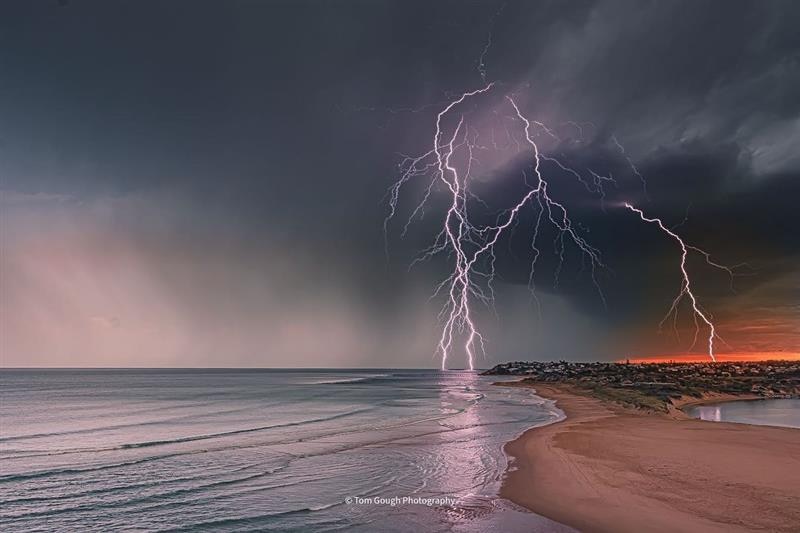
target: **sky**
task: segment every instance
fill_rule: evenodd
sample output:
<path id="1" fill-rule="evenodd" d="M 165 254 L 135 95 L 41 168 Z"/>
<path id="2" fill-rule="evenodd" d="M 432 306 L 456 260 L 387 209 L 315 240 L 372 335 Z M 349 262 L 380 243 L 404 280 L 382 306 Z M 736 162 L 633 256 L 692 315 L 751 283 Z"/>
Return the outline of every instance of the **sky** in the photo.
<path id="1" fill-rule="evenodd" d="M 681 285 L 677 244 L 620 206 L 631 201 L 725 265 L 739 265 L 733 279 L 694 256 L 687 263 L 695 292 L 720 332 L 719 353 L 800 352 L 800 149 L 800 4 L 793 1 L 436 1 L 137 1 L 25 0 L 0 4 L 0 362 L 4 366 L 234 367 L 436 367 L 442 299 L 431 295 L 454 264 L 446 253 L 408 268 L 441 229 L 447 192 L 436 187 L 424 217 L 415 219 L 404 237 L 402 227 L 425 189 L 423 183 L 408 183 L 384 235 L 387 195 L 405 155 L 431 150 L 437 113 L 458 96 L 495 81 L 491 96 L 458 109 L 482 134 L 515 139 L 499 115 L 505 95 L 514 97 L 527 117 L 553 126 L 560 140 L 543 141 L 543 151 L 576 168 L 592 168 L 617 178 L 604 201 L 557 168 L 547 168 L 553 194 L 563 201 L 582 236 L 602 253 L 604 267 L 596 275 L 603 303 L 579 253 L 567 243 L 561 272 L 547 232 L 535 276 L 540 314 L 528 288 L 533 213 L 522 213 L 514 233 L 498 243 L 494 309 L 475 303 L 474 315 L 487 342 L 477 367 L 510 360 L 600 360 L 688 353 L 693 333 L 692 310 L 683 304 L 675 322 L 658 327 Z M 495 154 L 482 160 L 474 185 L 495 215 L 518 200 L 526 158 Z M 452 365 L 464 364 L 464 352 L 454 349 Z M 646 178 L 646 194 L 633 168 Z"/>

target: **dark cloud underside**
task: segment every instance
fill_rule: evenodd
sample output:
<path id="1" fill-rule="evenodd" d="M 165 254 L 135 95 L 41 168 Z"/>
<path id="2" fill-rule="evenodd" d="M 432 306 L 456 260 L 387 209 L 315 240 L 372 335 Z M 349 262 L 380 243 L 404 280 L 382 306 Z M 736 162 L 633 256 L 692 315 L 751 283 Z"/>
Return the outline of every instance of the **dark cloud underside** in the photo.
<path id="1" fill-rule="evenodd" d="M 564 160 L 616 174 L 621 186 L 610 191 L 606 202 L 634 201 L 671 225 L 681 223 L 680 233 L 725 264 L 748 263 L 734 280 L 700 262 L 690 263 L 698 290 L 734 350 L 800 350 L 798 199 L 800 187 L 800 3 L 791 1 L 347 2 L 71 1 L 5 1 L 0 8 L 0 156 L 2 360 L 10 365 L 430 366 L 437 335 L 437 303 L 427 297 L 448 266 L 443 259 L 407 272 L 415 251 L 430 241 L 440 221 L 432 211 L 403 241 L 397 225 L 390 226 L 389 261 L 384 257 L 382 197 L 394 178 L 399 155 L 429 150 L 435 113 L 452 94 L 481 85 L 477 62 L 491 32 L 485 63 L 488 79 L 498 80 L 498 94 L 520 94 L 528 114 L 553 122 L 591 121 L 590 141 L 552 146 Z M 498 318 L 482 310 L 492 362 L 525 357 L 611 358 L 630 353 L 671 353 L 688 347 L 655 329 L 679 286 L 674 243 L 621 209 L 608 209 L 553 167 L 553 183 L 609 266 L 598 278 L 609 305 L 604 308 L 576 253 L 570 249 L 556 289 L 554 255 L 544 254 L 536 279 L 544 300 L 540 323 L 527 292 L 530 212 L 526 215 L 498 261 Z M 511 161 L 482 185 L 487 199 L 502 207 L 517 197 L 525 161 Z M 610 138 L 617 136 L 648 182 L 649 202 Z M 413 204 L 404 197 L 402 216 Z M 677 323 L 684 335 L 692 323 Z"/>

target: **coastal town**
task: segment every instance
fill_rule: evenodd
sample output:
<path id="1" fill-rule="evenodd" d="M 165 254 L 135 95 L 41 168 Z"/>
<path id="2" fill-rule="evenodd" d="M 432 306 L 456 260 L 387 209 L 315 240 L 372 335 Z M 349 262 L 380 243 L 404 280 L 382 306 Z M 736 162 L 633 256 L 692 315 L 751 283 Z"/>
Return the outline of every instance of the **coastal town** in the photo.
<path id="1" fill-rule="evenodd" d="M 682 398 L 702 398 L 708 395 L 722 395 L 745 396 L 756 398 L 800 398 L 800 361 L 730 362 L 720 363 L 640 363 L 572 362 L 559 361 L 555 362 L 513 362 L 500 364 L 484 372 L 484 375 L 509 375 L 522 376 L 525 383 L 567 384 L 586 391 L 597 397 L 637 407 L 665 411 L 668 404 Z"/>

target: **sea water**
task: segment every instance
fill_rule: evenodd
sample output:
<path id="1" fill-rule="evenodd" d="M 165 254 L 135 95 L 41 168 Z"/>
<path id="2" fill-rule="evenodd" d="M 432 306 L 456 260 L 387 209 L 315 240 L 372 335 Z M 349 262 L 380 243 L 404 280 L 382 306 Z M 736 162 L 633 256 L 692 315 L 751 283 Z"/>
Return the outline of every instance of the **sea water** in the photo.
<path id="1" fill-rule="evenodd" d="M 387 370 L 343 371 L 313 370 L 2 370 L 0 380 L 0 531 L 405 531 L 568 531 L 561 526 L 496 497 L 507 463 L 502 446 L 530 427 L 550 423 L 564 416 L 550 402 L 536 396 L 530 389 L 493 386 L 498 377 L 483 377 L 474 372 Z"/>

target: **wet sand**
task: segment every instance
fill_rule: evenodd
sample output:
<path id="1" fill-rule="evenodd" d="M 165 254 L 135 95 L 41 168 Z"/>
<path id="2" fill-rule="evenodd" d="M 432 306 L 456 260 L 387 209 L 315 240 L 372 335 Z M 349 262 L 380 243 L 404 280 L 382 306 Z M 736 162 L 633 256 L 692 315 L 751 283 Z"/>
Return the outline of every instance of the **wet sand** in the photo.
<path id="1" fill-rule="evenodd" d="M 698 421 L 675 413 L 668 415 L 641 413 L 574 393 L 568 387 L 535 385 L 538 395 L 555 400 L 568 417 L 562 422 L 530 430 L 505 446 L 511 458 L 511 467 L 501 490 L 501 496 L 546 517 L 586 532 L 712 532 L 753 531 L 800 532 L 800 429 Z"/>

